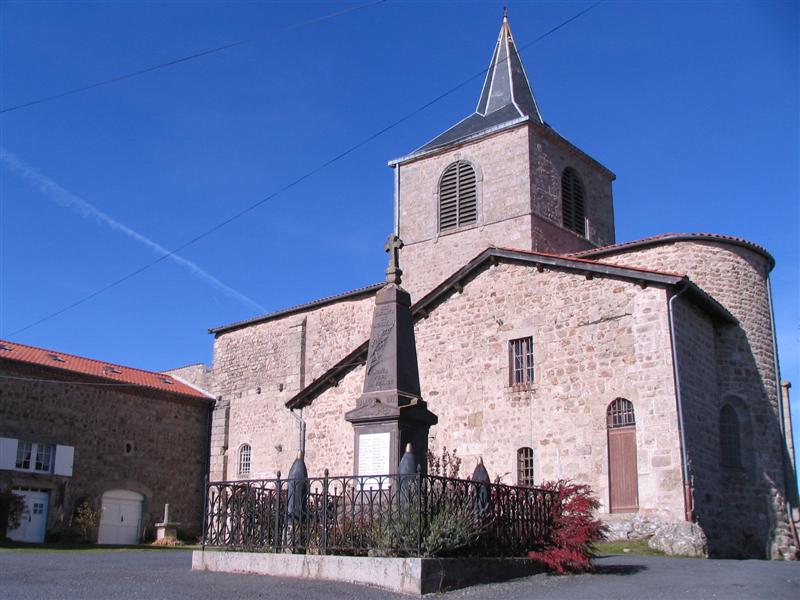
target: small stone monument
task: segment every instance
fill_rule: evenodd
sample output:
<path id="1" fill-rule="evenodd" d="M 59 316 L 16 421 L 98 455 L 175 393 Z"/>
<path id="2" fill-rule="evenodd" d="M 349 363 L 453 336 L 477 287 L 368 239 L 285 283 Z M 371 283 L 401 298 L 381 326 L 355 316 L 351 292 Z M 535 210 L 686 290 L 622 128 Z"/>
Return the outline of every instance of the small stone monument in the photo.
<path id="1" fill-rule="evenodd" d="M 163 522 L 155 524 L 156 532 L 156 541 L 165 540 L 177 540 L 177 530 L 179 523 L 170 521 L 169 508 L 169 504 L 165 503 Z"/>
<path id="2" fill-rule="evenodd" d="M 386 270 L 387 282 L 376 294 L 363 392 L 354 409 L 346 413 L 345 419 L 353 424 L 355 436 L 355 475 L 387 475 L 396 473 L 402 449 L 408 444 L 412 444 L 414 461 L 425 471 L 429 428 L 438 422 L 438 418 L 430 411 L 421 396 L 410 296 L 400 285 L 402 272 L 399 266 L 398 251 L 404 245 L 397 236 L 391 235 L 385 249 L 389 254 L 389 265 Z"/>

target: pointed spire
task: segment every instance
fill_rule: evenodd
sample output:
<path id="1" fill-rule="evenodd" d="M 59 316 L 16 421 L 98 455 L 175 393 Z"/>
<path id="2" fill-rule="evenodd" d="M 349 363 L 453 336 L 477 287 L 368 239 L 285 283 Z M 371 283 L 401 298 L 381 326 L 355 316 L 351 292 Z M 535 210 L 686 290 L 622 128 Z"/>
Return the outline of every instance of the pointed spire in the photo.
<path id="1" fill-rule="evenodd" d="M 512 35 L 506 11 L 504 13 L 500 31 L 487 73 L 476 111 L 418 149 L 410 156 L 479 136 L 485 132 L 492 131 L 527 120 L 542 124 L 542 118 Z M 406 159 L 397 159 L 398 164 Z"/>
<path id="2" fill-rule="evenodd" d="M 507 16 L 507 9 L 504 9 L 504 15 L 500 31 L 476 111 L 479 115 L 486 116 L 509 106 L 514 107 L 519 116 L 527 116 L 542 123 L 542 119 L 513 38 Z"/>

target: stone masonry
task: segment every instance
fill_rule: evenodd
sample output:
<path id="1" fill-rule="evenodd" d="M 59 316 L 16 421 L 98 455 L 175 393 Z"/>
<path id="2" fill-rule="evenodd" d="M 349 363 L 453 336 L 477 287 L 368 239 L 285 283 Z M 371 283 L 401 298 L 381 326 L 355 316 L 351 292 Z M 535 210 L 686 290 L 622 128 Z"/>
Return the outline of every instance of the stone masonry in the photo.
<path id="1" fill-rule="evenodd" d="M 68 526 L 76 505 L 86 498 L 95 509 L 100 509 L 100 499 L 105 491 L 115 489 L 129 490 L 144 495 L 142 530 L 146 539 L 155 535 L 153 525 L 162 519 L 165 503 L 169 503 L 173 520 L 180 522 L 181 536 L 195 541 L 201 530 L 203 480 L 207 458 L 206 439 L 210 401 L 133 388 L 86 386 L 82 378 L 33 366 L 3 364 L 0 373 L 16 379 L 4 378 L 0 391 L 0 436 L 74 447 L 74 471 L 70 477 L 46 473 L 0 472 L 0 490 L 7 486 L 50 490 L 47 529 L 49 536 L 57 535 Z M 74 380 L 74 385 L 48 382 L 54 380 Z"/>

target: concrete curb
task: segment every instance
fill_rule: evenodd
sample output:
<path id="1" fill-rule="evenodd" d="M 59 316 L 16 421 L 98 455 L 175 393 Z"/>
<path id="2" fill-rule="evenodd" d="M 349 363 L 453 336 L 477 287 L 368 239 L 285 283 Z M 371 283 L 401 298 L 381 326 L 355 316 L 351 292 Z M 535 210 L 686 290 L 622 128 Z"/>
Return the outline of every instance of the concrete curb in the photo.
<path id="1" fill-rule="evenodd" d="M 410 595 L 421 595 L 465 587 L 479 583 L 493 582 L 528 576 L 546 571 L 543 565 L 526 558 L 391 558 L 263 553 L 247 552 L 213 551 L 193 551 L 192 569 L 219 572 L 256 574 L 285 577 L 332 580 L 371 586 Z"/>

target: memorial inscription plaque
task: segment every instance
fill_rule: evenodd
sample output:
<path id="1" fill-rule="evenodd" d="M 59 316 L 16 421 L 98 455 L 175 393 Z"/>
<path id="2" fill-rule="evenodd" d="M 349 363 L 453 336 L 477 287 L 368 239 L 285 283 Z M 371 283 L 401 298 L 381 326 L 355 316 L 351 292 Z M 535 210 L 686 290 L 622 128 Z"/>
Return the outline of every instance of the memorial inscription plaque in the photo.
<path id="1" fill-rule="evenodd" d="M 390 448 L 391 436 L 390 432 L 382 432 L 380 433 L 363 433 L 359 435 L 358 444 L 358 465 L 357 474 L 361 476 L 370 475 L 388 475 L 392 470 L 390 466 Z M 378 480 L 365 480 L 365 488 L 370 489 L 374 489 L 378 487 Z"/>

